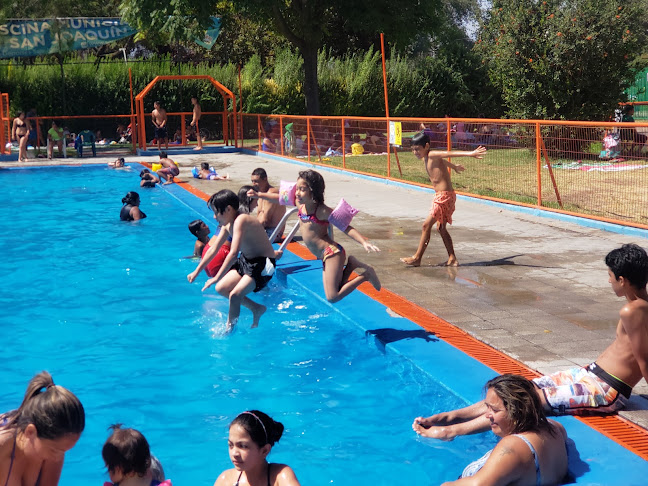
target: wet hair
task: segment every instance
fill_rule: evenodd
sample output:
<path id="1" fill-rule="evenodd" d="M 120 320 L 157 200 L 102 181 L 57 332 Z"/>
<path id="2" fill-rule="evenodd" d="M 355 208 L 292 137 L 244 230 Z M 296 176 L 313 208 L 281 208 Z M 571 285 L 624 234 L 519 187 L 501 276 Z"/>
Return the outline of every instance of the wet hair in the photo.
<path id="1" fill-rule="evenodd" d="M 410 145 L 413 146 L 418 146 L 425 147 L 425 145 L 430 143 L 430 140 L 429 135 L 424 132 L 419 132 L 412 136 Z"/>
<path id="2" fill-rule="evenodd" d="M 55 385 L 51 376 L 48 372 L 42 371 L 31 379 L 28 385 L 23 401 L 18 409 L 7 413 L 4 418 L 8 421 L 4 426 L 24 431 L 29 424 L 34 424 L 38 437 L 42 439 L 55 440 L 70 434 L 81 434 L 85 426 L 85 414 L 83 406 L 77 397 L 70 391 L 60 386 Z"/>
<path id="3" fill-rule="evenodd" d="M 253 198 L 247 196 L 247 192 L 252 189 L 255 189 L 250 185 L 245 185 L 240 188 L 238 192 L 239 206 L 239 211 L 243 213 L 249 214 L 251 212 L 250 207 L 254 200 Z"/>
<path id="4" fill-rule="evenodd" d="M 168 155 L 166 151 L 160 151 L 159 155 L 160 159 L 167 158 L 168 158 Z"/>
<path id="5" fill-rule="evenodd" d="M 122 203 L 125 205 L 137 205 L 140 201 L 140 197 L 138 193 L 133 191 L 129 191 L 123 199 L 122 197 Z"/>
<path id="6" fill-rule="evenodd" d="M 204 162 L 202 163 L 201 164 L 201 169 L 204 170 L 209 170 L 209 163 L 205 162 Z"/>
<path id="7" fill-rule="evenodd" d="M 274 420 L 266 414 L 258 410 L 244 411 L 236 417 L 230 424 L 230 428 L 235 425 L 238 425 L 245 429 L 254 443 L 259 447 L 263 447 L 267 444 L 273 445 L 280 440 L 284 430 L 283 424 Z"/>
<path id="8" fill-rule="evenodd" d="M 624 244 L 621 248 L 615 249 L 608 253 L 605 259 L 605 263 L 613 273 L 616 279 L 623 277 L 629 281 L 632 286 L 638 289 L 642 289 L 646 287 L 648 280 L 648 256 L 645 250 L 641 247 L 635 244 Z"/>
<path id="9" fill-rule="evenodd" d="M 237 195 L 232 191 L 227 189 L 223 189 L 211 196 L 206 205 L 216 213 L 222 214 L 226 210 L 227 206 L 231 206 L 235 211 L 238 211 L 239 205 L 239 199 Z"/>
<path id="10" fill-rule="evenodd" d="M 125 166 L 125 159 L 123 158 L 119 158 L 115 160 L 117 161 L 115 162 L 117 162 L 123 166 L 124 164 Z"/>
<path id="11" fill-rule="evenodd" d="M 148 175 L 151 175 L 150 171 L 148 169 L 144 169 L 139 173 L 140 178 L 143 178 Z"/>
<path id="12" fill-rule="evenodd" d="M 255 176 L 259 176 L 262 180 L 267 180 L 267 174 L 264 168 L 257 168 L 255 169 L 254 169 L 251 175 Z"/>
<path id="13" fill-rule="evenodd" d="M 204 223 L 205 226 L 206 224 L 202 219 L 197 219 L 189 223 L 188 228 L 191 233 L 195 236 L 198 237 L 198 233 Z"/>
<path id="14" fill-rule="evenodd" d="M 113 431 L 103 446 L 102 451 L 102 456 L 106 466 L 109 471 L 114 471 L 118 467 L 124 476 L 135 472 L 140 477 L 146 475 L 151 464 L 151 457 L 149 444 L 144 436 L 137 430 L 130 428 L 122 428 L 122 424 L 115 424 L 108 429 Z"/>
<path id="15" fill-rule="evenodd" d="M 485 386 L 486 390 L 492 389 L 502 401 L 513 426 L 512 433 L 517 434 L 532 431 L 546 430 L 553 435 L 555 432 L 553 427 L 549 422 L 546 416 L 534 384 L 522 376 L 511 374 L 504 374 L 488 381 Z"/>
<path id="16" fill-rule="evenodd" d="M 298 177 L 306 182 L 310 188 L 313 199 L 317 204 L 324 204 L 324 199 L 325 183 L 323 177 L 317 172 L 313 170 L 308 170 L 299 172 Z"/>

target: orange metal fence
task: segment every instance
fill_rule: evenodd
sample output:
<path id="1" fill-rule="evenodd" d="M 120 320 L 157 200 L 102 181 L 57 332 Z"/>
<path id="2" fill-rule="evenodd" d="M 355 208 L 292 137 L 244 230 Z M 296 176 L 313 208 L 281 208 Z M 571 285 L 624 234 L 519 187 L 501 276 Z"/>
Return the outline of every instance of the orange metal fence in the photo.
<path id="1" fill-rule="evenodd" d="M 7 148 L 7 144 L 11 144 L 11 123 L 9 105 L 9 98 L 8 93 L 0 93 L 0 154 L 11 154 L 11 147 Z"/>
<path id="2" fill-rule="evenodd" d="M 241 114 L 241 147 L 368 174 L 427 185 L 429 181 L 424 166 L 410 153 L 409 140 L 414 133 L 423 129 L 430 136 L 432 149 L 470 151 L 480 145 L 487 147 L 489 153 L 482 159 L 458 158 L 453 161 L 466 166 L 466 171 L 453 175 L 453 184 L 458 192 L 479 197 L 535 207 L 648 229 L 648 123 L 581 122 L 567 121 L 439 118 L 432 119 L 348 117 L 316 117 L 281 115 Z M 389 145 L 389 122 L 399 122 L 403 134 L 401 146 Z"/>

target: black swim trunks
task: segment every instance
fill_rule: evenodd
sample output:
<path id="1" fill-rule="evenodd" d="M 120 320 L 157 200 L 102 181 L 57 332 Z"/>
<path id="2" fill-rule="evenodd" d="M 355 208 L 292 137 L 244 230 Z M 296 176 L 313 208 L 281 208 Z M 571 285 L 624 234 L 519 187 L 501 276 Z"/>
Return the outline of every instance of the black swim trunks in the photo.
<path id="1" fill-rule="evenodd" d="M 254 291 L 257 292 L 264 288 L 268 283 L 274 274 L 276 264 L 274 258 L 260 257 L 249 259 L 247 258 L 241 253 L 237 261 L 231 268 L 235 269 L 240 276 L 247 275 L 251 276 L 254 280 L 256 285 Z"/>
<path id="2" fill-rule="evenodd" d="M 155 127 L 155 138 L 159 140 L 162 139 L 166 139 L 168 136 L 166 127 Z"/>

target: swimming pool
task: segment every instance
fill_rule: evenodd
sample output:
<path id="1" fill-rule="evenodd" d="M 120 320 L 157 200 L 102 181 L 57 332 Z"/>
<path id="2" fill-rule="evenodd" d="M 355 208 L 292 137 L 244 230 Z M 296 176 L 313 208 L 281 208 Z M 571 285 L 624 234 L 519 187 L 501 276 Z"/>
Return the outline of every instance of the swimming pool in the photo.
<path id="1" fill-rule="evenodd" d="M 415 416 L 453 408 L 480 397 L 481 386 L 494 372 L 402 319 L 390 315 L 383 306 L 357 292 L 333 308 L 321 300 L 321 266 L 286 253 L 268 290 L 252 297 L 270 308 L 258 329 L 249 330 L 250 314 L 243 310 L 237 333 L 221 338 L 228 303 L 211 291 L 201 295 L 202 282 L 190 286 L 185 279 L 197 262 L 181 258 L 191 253 L 194 244 L 186 223 L 200 216 L 215 228 L 205 204 L 176 186 L 146 190 L 138 188 L 137 169 L 129 172 L 88 166 L 80 168 L 5 170 L 0 175 L 4 190 L 0 198 L 5 208 L 13 208 L 0 223 L 4 291 L 0 295 L 3 312 L 0 322 L 6 339 L 1 358 L 5 365 L 0 381 L 0 411 L 19 405 L 28 379 L 43 368 L 51 372 L 56 382 L 76 392 L 87 410 L 87 427 L 78 445 L 67 456 L 61 485 L 95 484 L 105 478 L 100 452 L 109 425 L 118 421 L 143 431 L 174 484 L 211 484 L 223 469 L 231 467 L 227 453 L 227 425 L 239 411 L 258 407 L 286 425 L 286 433 L 269 458 L 292 465 L 303 485 L 338 484 L 436 484 L 456 477 L 463 467 L 496 443 L 491 434 L 460 438 L 450 443 L 418 439 L 409 426 Z M 643 484 L 648 470 L 645 462 L 574 420 L 562 419 L 590 471 L 577 478 L 578 484 L 616 484 L 601 478 L 623 478 L 623 484 Z M 147 219 L 139 223 L 121 223 L 118 218 L 121 199 L 128 190 L 138 190 Z"/>

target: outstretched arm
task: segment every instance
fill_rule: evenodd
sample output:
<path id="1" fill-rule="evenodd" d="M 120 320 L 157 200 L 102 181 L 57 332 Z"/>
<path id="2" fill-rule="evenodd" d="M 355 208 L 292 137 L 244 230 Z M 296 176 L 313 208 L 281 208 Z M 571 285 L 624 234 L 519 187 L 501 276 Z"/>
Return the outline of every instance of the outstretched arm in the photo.
<path id="1" fill-rule="evenodd" d="M 456 164 L 451 163 L 450 161 L 446 159 L 442 159 L 445 164 L 447 168 L 455 170 L 455 172 L 459 173 L 464 171 L 465 169 L 466 168 L 462 165 Z"/>
<path id="2" fill-rule="evenodd" d="M 369 242 L 360 232 L 350 225 L 349 225 L 344 232 L 346 234 L 353 239 L 362 245 L 367 252 L 371 252 L 372 251 L 376 252 L 380 251 L 378 247 Z"/>
<path id="3" fill-rule="evenodd" d="M 247 197 L 262 199 L 278 204 L 279 200 L 279 192 L 274 192 L 271 190 L 267 192 L 260 192 L 253 189 L 249 189 L 247 193 Z"/>
<path id="4" fill-rule="evenodd" d="M 215 256 L 220 248 L 227 239 L 229 233 L 222 227 L 218 235 L 211 238 L 209 243 L 210 247 L 203 257 L 195 270 L 187 276 L 188 281 L 192 283 L 200 273 L 210 262 Z"/>
<path id="5" fill-rule="evenodd" d="M 435 151 L 431 150 L 428 154 L 428 158 L 438 158 L 461 157 L 472 157 L 476 158 L 481 159 L 487 151 L 486 147 L 480 146 L 474 150 L 470 151 Z"/>

